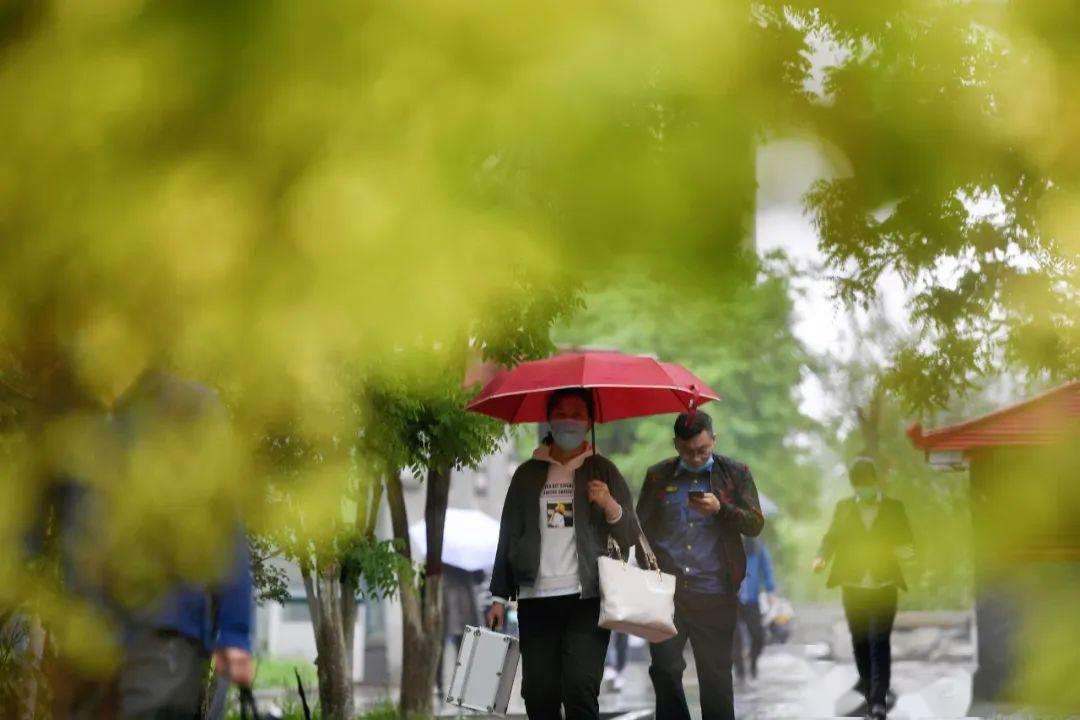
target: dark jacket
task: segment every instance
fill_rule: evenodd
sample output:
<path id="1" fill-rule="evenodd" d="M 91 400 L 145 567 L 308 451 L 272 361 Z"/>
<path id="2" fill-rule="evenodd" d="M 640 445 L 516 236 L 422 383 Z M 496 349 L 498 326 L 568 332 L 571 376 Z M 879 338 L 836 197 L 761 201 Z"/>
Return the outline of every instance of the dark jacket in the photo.
<path id="1" fill-rule="evenodd" d="M 716 516 L 722 535 L 722 543 L 732 587 L 737 590 L 745 575 L 746 560 L 740 535 L 757 536 L 763 530 L 764 522 L 754 481 L 748 466 L 725 456 L 715 455 L 710 480 L 712 491 L 721 501 L 721 507 Z M 664 516 L 661 505 L 666 494 L 665 488 L 673 482 L 678 468 L 679 458 L 674 456 L 649 468 L 637 503 L 637 514 L 645 535 L 656 550 L 656 539 L 663 530 Z M 678 576 L 681 572 L 662 556 L 658 557 L 663 571 Z M 637 555 L 640 564 L 644 564 L 644 554 L 639 547 Z"/>
<path id="2" fill-rule="evenodd" d="M 577 514 L 574 525 L 582 598 L 599 597 L 598 558 L 605 553 L 609 535 L 615 539 L 625 555 L 633 541 L 634 517 L 631 493 L 625 481 L 614 464 L 603 456 L 591 455 L 574 473 L 574 501 L 577 508 L 588 508 L 588 514 Z M 490 586 L 492 596 L 510 599 L 516 598 L 520 586 L 533 586 L 539 568 L 541 533 L 539 522 L 540 495 L 548 477 L 549 463 L 533 458 L 520 465 L 512 479 L 503 506 L 498 547 Z M 601 509 L 588 501 L 588 482 L 594 479 L 605 481 L 614 499 L 624 508 L 619 522 L 609 525 Z M 576 521 L 587 516 L 588 522 Z"/>
<path id="3" fill-rule="evenodd" d="M 857 501 L 853 498 L 847 498 L 837 503 L 830 526 L 822 541 L 818 556 L 827 561 L 832 559 L 833 563 L 827 583 L 828 587 L 859 583 L 868 571 L 873 582 L 893 584 L 903 589 L 907 588 L 896 553 L 899 548 L 914 546 L 912 531 L 903 504 L 898 500 L 886 497 L 882 499 L 876 518 L 868 530 L 859 515 Z"/>

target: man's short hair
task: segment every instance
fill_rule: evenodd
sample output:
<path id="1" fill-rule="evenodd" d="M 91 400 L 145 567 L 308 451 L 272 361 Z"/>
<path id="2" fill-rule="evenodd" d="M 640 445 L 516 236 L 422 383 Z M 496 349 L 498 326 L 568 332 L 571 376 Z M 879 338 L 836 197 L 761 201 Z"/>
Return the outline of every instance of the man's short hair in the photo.
<path id="1" fill-rule="evenodd" d="M 713 425 L 711 416 L 705 412 L 699 410 L 692 414 L 686 412 L 680 413 L 676 419 L 674 426 L 674 434 L 678 439 L 688 440 L 698 436 L 701 432 L 706 431 L 713 436 Z"/>

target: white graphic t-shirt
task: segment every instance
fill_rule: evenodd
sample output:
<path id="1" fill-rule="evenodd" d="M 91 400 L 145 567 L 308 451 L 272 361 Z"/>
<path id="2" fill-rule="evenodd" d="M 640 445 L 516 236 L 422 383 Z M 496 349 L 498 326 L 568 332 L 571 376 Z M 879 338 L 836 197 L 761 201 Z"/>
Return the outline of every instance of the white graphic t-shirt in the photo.
<path id="1" fill-rule="evenodd" d="M 564 465 L 557 462 L 551 458 L 548 445 L 537 449 L 532 457 L 549 462 L 548 476 L 540 495 L 539 507 L 541 536 L 540 563 L 536 580 L 532 587 L 520 587 L 518 599 L 525 599 L 577 594 L 581 590 L 579 573 L 575 531 L 574 473 L 593 452 L 591 447 Z"/>

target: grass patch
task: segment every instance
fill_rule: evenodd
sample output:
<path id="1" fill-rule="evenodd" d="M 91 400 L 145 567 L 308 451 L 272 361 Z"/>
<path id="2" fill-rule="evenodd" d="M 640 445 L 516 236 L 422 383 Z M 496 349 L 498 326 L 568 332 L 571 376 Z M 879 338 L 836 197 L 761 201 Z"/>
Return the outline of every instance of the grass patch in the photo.
<path id="1" fill-rule="evenodd" d="M 254 686 L 258 688 L 277 688 L 281 687 L 296 691 L 296 679 L 295 672 L 299 671 L 305 690 L 310 694 L 317 688 L 317 669 L 311 662 L 301 660 L 265 659 L 258 661 Z"/>

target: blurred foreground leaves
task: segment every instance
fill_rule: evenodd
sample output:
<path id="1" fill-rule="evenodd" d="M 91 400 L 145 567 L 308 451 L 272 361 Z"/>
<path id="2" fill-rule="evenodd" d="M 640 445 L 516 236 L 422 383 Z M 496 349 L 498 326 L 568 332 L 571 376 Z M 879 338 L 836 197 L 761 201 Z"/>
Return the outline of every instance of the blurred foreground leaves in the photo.
<path id="1" fill-rule="evenodd" d="M 119 510 L 114 525 L 96 528 L 126 592 L 142 598 L 145 578 L 212 576 L 217 526 L 206 506 L 241 505 L 255 530 L 295 528 L 298 508 L 315 537 L 333 533 L 343 497 L 361 498 L 386 472 L 421 463 L 469 464 L 490 445 L 492 429 L 460 414 L 464 369 L 474 356 L 508 362 L 545 353 L 549 323 L 571 309 L 588 280 L 629 269 L 719 307 L 753 283 L 754 148 L 761 138 L 797 134 L 820 144 L 846 170 L 818 185 L 807 198 L 841 298 L 855 304 L 872 301 L 883 273 L 896 272 L 912 289 L 918 335 L 891 356 L 890 381 L 914 407 L 937 405 L 1002 361 L 1061 377 L 1080 373 L 1078 290 L 1077 16 L 1068 3 L 774 2 L 583 3 L 560 6 L 430 2 L 330 4 L 9 0 L 0 9 L 0 404 L 5 461 L 0 489 L 0 602 L 17 602 L 35 594 L 57 619 L 82 617 L 83 607 L 62 608 L 48 581 L 31 582 L 18 560 L 55 478 L 72 474 L 105 493 Z M 123 390 L 147 367 L 166 367 L 221 390 L 234 432 L 172 441 L 151 436 L 119 473 L 99 425 Z M 294 468 L 267 467 L 264 444 L 287 437 L 312 451 Z M 789 376 L 799 365 L 789 339 L 778 337 L 777 371 Z M 292 506 L 262 501 L 267 485 L 289 481 Z M 770 422 L 800 422 L 789 402 L 777 402 Z M 827 68 L 810 61 L 824 47 L 836 50 Z"/>

